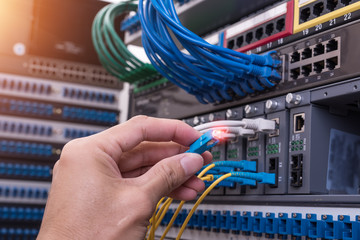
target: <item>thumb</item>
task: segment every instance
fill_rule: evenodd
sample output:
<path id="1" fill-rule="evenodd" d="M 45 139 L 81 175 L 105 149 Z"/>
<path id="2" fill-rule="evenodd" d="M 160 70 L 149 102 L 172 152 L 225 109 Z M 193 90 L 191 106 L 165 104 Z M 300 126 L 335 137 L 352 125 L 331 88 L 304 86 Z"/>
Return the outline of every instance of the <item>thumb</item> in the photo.
<path id="1" fill-rule="evenodd" d="M 145 184 L 143 185 L 144 189 L 149 195 L 153 197 L 154 202 L 157 202 L 162 196 L 168 195 L 191 177 L 198 171 L 200 170 L 204 163 L 204 161 L 201 155 L 193 153 L 184 153 L 161 160 L 148 171 L 140 177 Z"/>

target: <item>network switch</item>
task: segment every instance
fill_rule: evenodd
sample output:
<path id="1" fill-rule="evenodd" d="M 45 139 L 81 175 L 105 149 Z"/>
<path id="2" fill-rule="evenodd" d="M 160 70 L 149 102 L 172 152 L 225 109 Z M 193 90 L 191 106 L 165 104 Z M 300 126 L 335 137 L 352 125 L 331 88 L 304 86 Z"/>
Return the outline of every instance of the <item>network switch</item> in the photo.
<path id="1" fill-rule="evenodd" d="M 61 81 L 101 87 L 113 89 L 122 89 L 122 83 L 108 73 L 107 73 L 105 69 L 99 66 L 80 63 L 36 56 L 28 55 L 22 57 L 7 55 L 0 55 L 0 71 L 3 73 L 13 74 L 43 79 Z"/>

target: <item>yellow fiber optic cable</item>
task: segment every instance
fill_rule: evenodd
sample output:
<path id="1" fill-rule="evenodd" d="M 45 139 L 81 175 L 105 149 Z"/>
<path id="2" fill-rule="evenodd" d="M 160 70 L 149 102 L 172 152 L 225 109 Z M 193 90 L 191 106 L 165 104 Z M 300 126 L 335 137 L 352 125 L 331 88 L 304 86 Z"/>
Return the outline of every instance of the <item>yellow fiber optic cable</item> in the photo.
<path id="1" fill-rule="evenodd" d="M 215 164 L 210 164 L 210 165 L 201 171 L 197 177 L 199 178 L 203 177 L 204 174 L 211 169 L 215 167 Z"/>
<path id="2" fill-rule="evenodd" d="M 185 201 L 181 201 L 179 205 L 171 219 L 169 223 L 161 237 L 160 240 L 164 240 L 164 239 L 169 231 L 182 208 L 185 203 Z"/>
<path id="3" fill-rule="evenodd" d="M 148 232 L 150 228 L 150 233 L 148 238 L 147 239 L 147 240 L 151 240 L 155 238 L 155 223 L 154 225 L 156 218 L 156 214 L 158 209 L 165 198 L 166 197 L 161 198 L 159 202 L 157 204 L 152 217 L 150 220 L 150 223 L 148 227 Z M 145 237 L 147 234 L 146 232 L 146 234 Z"/>
<path id="4" fill-rule="evenodd" d="M 164 239 L 175 221 L 175 220 L 180 212 L 182 208 L 185 203 L 185 201 L 181 201 L 178 207 L 172 217 L 160 239 L 160 240 L 164 240 Z M 208 171 L 214 167 L 215 167 L 215 164 L 210 164 L 210 165 L 201 171 L 197 177 L 203 180 L 204 181 L 202 178 L 204 174 Z M 212 175 L 208 175 L 203 178 L 206 178 L 209 176 L 209 181 L 213 181 L 213 175 Z M 204 180 L 207 181 L 206 179 Z"/>
<path id="5" fill-rule="evenodd" d="M 155 230 L 156 232 L 156 230 L 159 226 L 170 206 L 173 200 L 172 198 L 168 198 L 166 202 L 163 204 L 162 209 L 159 210 L 162 211 L 160 216 L 158 217 L 156 217 L 156 221 Z"/>
<path id="6" fill-rule="evenodd" d="M 229 173 L 222 176 L 211 184 L 199 198 L 189 213 L 182 226 L 176 239 L 176 240 L 180 240 L 181 237 L 190 219 L 197 208 L 201 203 L 203 200 L 215 186 L 223 180 L 229 177 L 231 177 L 231 173 Z"/>

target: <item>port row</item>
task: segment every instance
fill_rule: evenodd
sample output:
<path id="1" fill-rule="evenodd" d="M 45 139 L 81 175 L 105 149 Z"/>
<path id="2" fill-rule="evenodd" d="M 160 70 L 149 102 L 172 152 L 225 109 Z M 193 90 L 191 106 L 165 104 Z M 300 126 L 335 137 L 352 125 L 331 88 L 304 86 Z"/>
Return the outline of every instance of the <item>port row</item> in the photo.
<path id="1" fill-rule="evenodd" d="M 337 56 L 336 57 L 328 58 L 328 59 L 304 65 L 303 66 L 290 69 L 290 79 L 295 80 L 302 77 L 307 77 L 313 74 L 319 74 L 326 71 L 330 71 L 335 69 L 339 64 L 339 60 Z"/>
<path id="2" fill-rule="evenodd" d="M 332 39 L 328 41 L 323 43 L 319 43 L 313 46 L 308 47 L 304 49 L 301 51 L 297 51 L 293 52 L 290 56 L 290 63 L 293 63 L 308 59 L 317 56 L 327 53 L 335 51 L 339 49 L 339 41 L 336 39 Z"/>
<path id="3" fill-rule="evenodd" d="M 266 23 L 261 25 L 255 29 L 242 33 L 241 35 L 236 37 L 232 39 L 227 42 L 227 48 L 232 49 L 237 49 L 252 43 L 270 36 L 276 33 L 281 32 L 285 30 L 285 17 L 281 17 L 277 19 Z"/>
<path id="4" fill-rule="evenodd" d="M 347 6 L 358 1 L 354 0 L 324 0 L 322 1 L 315 1 L 300 8 L 299 11 L 299 21 L 300 23 L 304 23 L 311 20 L 319 17 L 339 9 Z"/>

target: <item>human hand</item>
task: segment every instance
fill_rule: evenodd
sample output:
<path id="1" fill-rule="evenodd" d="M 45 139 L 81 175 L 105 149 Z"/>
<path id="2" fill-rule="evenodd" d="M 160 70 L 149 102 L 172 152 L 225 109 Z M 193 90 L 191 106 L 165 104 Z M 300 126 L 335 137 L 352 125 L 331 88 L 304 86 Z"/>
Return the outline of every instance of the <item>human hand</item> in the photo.
<path id="1" fill-rule="evenodd" d="M 65 145 L 59 161 L 55 165 L 53 171 L 53 180 L 38 240 L 67 239 L 144 239 L 147 225 L 156 205 L 160 198 L 166 195 L 176 199 L 185 200 L 195 199 L 197 192 L 204 190 L 204 183 L 193 175 L 204 165 L 211 161 L 211 154 L 207 152 L 201 155 L 190 153 L 183 153 L 189 145 L 199 138 L 201 134 L 181 121 L 151 118 L 142 116 L 138 116 L 124 123 L 92 136 L 74 140 Z"/>

